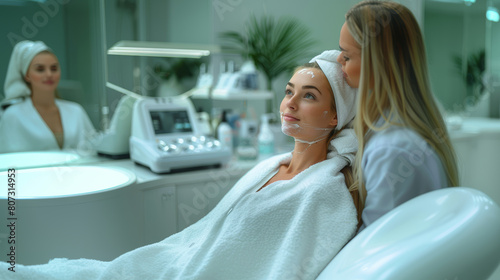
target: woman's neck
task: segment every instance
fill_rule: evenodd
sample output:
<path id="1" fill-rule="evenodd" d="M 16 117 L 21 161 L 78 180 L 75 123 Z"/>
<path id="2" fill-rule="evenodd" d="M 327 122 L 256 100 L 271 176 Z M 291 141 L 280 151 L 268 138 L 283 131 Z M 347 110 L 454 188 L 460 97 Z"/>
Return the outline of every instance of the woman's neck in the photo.
<path id="1" fill-rule="evenodd" d="M 296 141 L 291 161 L 287 168 L 287 173 L 293 173 L 297 174 L 311 166 L 326 159 L 328 150 L 327 151 L 326 139 L 313 144 L 304 143 Z"/>
<path id="2" fill-rule="evenodd" d="M 48 92 L 39 91 L 35 92 L 32 92 L 31 97 L 31 99 L 34 105 L 38 107 L 51 107 L 55 106 L 55 92 Z"/>

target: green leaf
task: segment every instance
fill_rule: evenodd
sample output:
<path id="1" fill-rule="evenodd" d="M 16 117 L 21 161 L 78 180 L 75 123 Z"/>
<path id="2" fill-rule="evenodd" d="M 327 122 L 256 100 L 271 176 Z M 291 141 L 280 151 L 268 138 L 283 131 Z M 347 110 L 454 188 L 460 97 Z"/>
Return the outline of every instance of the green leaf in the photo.
<path id="1" fill-rule="evenodd" d="M 251 59 L 259 70 L 263 72 L 266 76 L 268 83 L 267 87 L 270 89 L 270 84 L 275 78 L 283 73 L 293 70 L 298 64 L 300 60 L 310 56 L 308 49 L 316 43 L 311 37 L 308 28 L 301 23 L 295 18 L 287 17 L 283 17 L 276 20 L 270 16 L 262 16 L 258 18 L 252 15 L 246 23 L 244 34 L 231 31 L 219 34 L 222 39 L 226 40 L 229 45 L 225 47 L 238 51 L 243 57 Z"/>

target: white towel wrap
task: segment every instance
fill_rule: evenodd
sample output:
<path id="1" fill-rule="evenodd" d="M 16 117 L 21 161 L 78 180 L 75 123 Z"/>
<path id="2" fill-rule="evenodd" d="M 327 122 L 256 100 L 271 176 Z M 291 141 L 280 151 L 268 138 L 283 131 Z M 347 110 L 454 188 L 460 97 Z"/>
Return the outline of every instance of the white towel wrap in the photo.
<path id="1" fill-rule="evenodd" d="M 14 48 L 10 60 L 7 72 L 4 86 L 5 100 L 13 99 L 21 97 L 26 97 L 31 95 L 31 91 L 24 80 L 26 73 L 31 62 L 36 55 L 43 51 L 48 51 L 52 52 L 52 50 L 41 41 L 20 41 Z"/>
<path id="2" fill-rule="evenodd" d="M 316 62 L 324 73 L 328 80 L 332 88 L 336 104 L 337 116 L 338 121 L 337 128 L 339 129 L 349 124 L 354 117 L 356 112 L 355 107 L 357 90 L 350 87 L 344 79 L 341 64 L 337 62 L 337 57 L 342 53 L 337 50 L 327 50 L 310 60 L 310 62 Z"/>

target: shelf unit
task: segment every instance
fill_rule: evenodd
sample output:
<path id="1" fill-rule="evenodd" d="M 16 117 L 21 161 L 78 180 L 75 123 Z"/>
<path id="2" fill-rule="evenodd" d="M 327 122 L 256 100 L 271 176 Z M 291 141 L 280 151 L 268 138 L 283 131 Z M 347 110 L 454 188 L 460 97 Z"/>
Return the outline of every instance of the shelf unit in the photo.
<path id="1" fill-rule="evenodd" d="M 209 89 L 201 89 L 197 90 L 195 89 L 192 95 L 192 98 L 201 99 L 226 100 L 236 100 L 234 101 L 240 100 L 244 101 L 257 100 L 267 100 L 272 98 L 274 94 L 270 91 L 260 90 L 236 90 L 232 91 L 226 90 L 214 89 L 210 91 Z"/>

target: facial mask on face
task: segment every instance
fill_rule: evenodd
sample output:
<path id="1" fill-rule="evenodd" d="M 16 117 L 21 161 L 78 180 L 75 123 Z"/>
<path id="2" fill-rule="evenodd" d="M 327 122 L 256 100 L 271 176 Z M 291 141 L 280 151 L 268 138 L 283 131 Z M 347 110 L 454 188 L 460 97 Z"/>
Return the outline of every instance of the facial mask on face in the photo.
<path id="1" fill-rule="evenodd" d="M 294 137 L 295 142 L 298 142 L 308 144 L 305 150 L 300 152 L 294 151 L 294 153 L 302 153 L 306 151 L 310 146 L 319 142 L 327 138 L 330 133 L 334 128 L 327 128 L 315 127 L 310 125 L 306 123 L 301 123 L 300 125 L 296 123 L 290 123 L 284 120 L 283 119 L 283 112 L 280 112 L 281 118 L 282 128 L 282 132 L 286 135 Z M 314 140 L 310 141 L 302 139 L 297 138 L 297 134 L 308 132 L 316 134 L 318 133 Z M 323 115 L 327 117 L 329 111 L 325 111 Z"/>
<path id="2" fill-rule="evenodd" d="M 308 69 L 302 69 L 300 70 L 296 73 L 301 74 L 307 74 L 311 75 L 311 78 L 314 78 L 315 77 L 314 72 Z"/>

